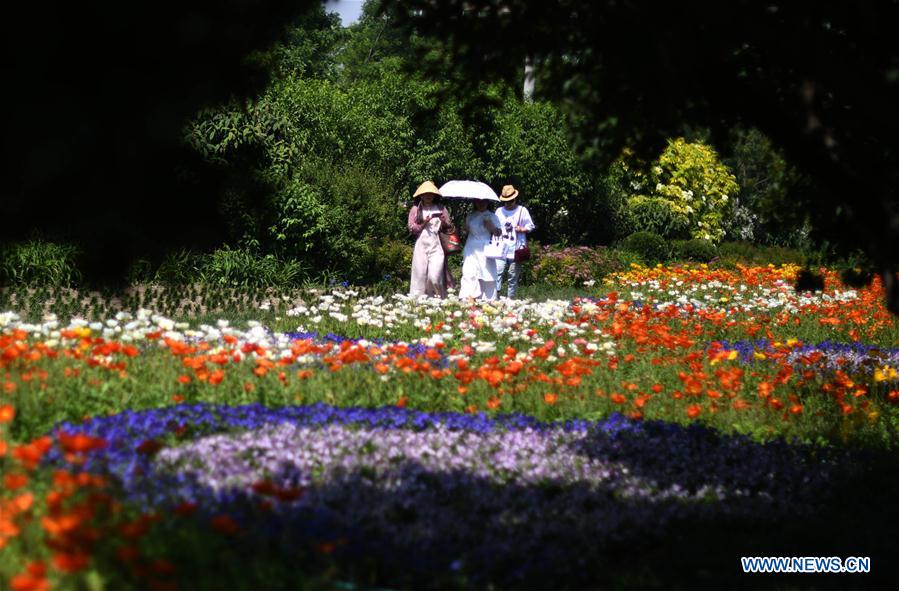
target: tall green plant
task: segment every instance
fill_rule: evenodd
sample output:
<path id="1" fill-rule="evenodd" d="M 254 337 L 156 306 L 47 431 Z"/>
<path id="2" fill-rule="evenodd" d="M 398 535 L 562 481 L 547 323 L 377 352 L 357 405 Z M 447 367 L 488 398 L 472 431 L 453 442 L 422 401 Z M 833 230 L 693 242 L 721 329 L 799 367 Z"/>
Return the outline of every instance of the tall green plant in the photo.
<path id="1" fill-rule="evenodd" d="M 9 244 L 0 246 L 0 284 L 14 285 L 70 286 L 78 283 L 81 279 L 81 273 L 78 267 L 79 249 L 75 246 L 70 244 L 50 242 L 39 239 L 34 239 L 26 242 Z"/>
<path id="2" fill-rule="evenodd" d="M 306 271 L 299 261 L 278 259 L 273 254 L 259 255 L 249 250 L 232 248 L 225 246 L 204 257 L 200 274 L 203 283 L 245 287 L 269 287 L 298 285 L 306 275 Z"/>

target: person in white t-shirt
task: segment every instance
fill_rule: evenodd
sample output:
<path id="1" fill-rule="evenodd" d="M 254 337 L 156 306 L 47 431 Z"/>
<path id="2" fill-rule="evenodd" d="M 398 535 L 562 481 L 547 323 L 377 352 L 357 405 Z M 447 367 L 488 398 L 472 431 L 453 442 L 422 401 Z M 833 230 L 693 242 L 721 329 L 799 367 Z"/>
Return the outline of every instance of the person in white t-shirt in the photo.
<path id="1" fill-rule="evenodd" d="M 527 209 L 516 202 L 519 192 L 511 185 L 505 185 L 502 190 L 500 200 L 504 204 L 494 212 L 499 220 L 502 233 L 501 237 L 505 257 L 496 261 L 497 275 L 496 289 L 498 295 L 501 294 L 504 275 L 508 272 L 507 285 L 507 294 L 510 299 L 515 297 L 522 268 L 523 261 L 515 261 L 515 251 L 527 246 L 527 235 L 536 228 Z"/>

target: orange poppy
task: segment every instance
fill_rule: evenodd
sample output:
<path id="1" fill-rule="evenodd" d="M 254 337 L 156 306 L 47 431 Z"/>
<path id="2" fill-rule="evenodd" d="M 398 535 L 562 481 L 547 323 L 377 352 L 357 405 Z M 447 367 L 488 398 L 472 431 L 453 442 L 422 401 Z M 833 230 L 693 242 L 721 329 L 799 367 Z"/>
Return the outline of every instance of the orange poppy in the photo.
<path id="1" fill-rule="evenodd" d="M 5 423 L 11 423 L 15 416 L 15 409 L 12 405 L 9 404 L 0 406 L 0 424 Z"/>
<path id="2" fill-rule="evenodd" d="M 25 474 L 17 473 L 10 473 L 4 476 L 4 486 L 11 491 L 17 490 L 27 485 L 29 480 Z"/>

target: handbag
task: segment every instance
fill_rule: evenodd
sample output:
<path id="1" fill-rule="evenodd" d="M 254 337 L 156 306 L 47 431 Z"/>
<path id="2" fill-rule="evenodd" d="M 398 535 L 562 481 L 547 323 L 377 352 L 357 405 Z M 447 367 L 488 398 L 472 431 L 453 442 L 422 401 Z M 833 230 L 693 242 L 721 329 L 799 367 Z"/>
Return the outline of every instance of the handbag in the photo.
<path id="1" fill-rule="evenodd" d="M 452 254 L 460 252 L 462 249 L 462 244 L 461 239 L 455 227 L 453 227 L 447 232 L 440 231 L 439 236 L 443 250 L 447 254 Z"/>
<path id="2" fill-rule="evenodd" d="M 499 241 L 492 237 L 491 240 L 484 247 L 484 254 L 487 259 L 501 259 L 505 258 L 503 246 Z"/>
<path id="3" fill-rule="evenodd" d="M 514 261 L 517 263 L 526 261 L 531 258 L 531 254 L 528 246 L 524 245 L 516 249 L 514 255 Z"/>
<path id="4" fill-rule="evenodd" d="M 528 245 L 523 245 L 515 249 L 514 256 L 514 262 L 518 263 L 527 261 L 531 258 L 531 254 Z M 522 209 L 519 212 L 518 220 L 516 223 L 516 228 L 520 223 L 521 216 L 522 214 Z"/>

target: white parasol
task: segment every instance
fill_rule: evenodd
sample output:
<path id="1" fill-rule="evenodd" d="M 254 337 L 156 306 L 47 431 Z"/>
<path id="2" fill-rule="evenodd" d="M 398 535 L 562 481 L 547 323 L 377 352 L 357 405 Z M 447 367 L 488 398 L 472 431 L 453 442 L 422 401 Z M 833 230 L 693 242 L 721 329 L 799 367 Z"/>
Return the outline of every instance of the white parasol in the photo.
<path id="1" fill-rule="evenodd" d="M 480 199 L 499 202 L 500 199 L 490 186 L 484 183 L 470 180 L 452 180 L 447 182 L 439 188 L 442 197 L 448 199 Z"/>

